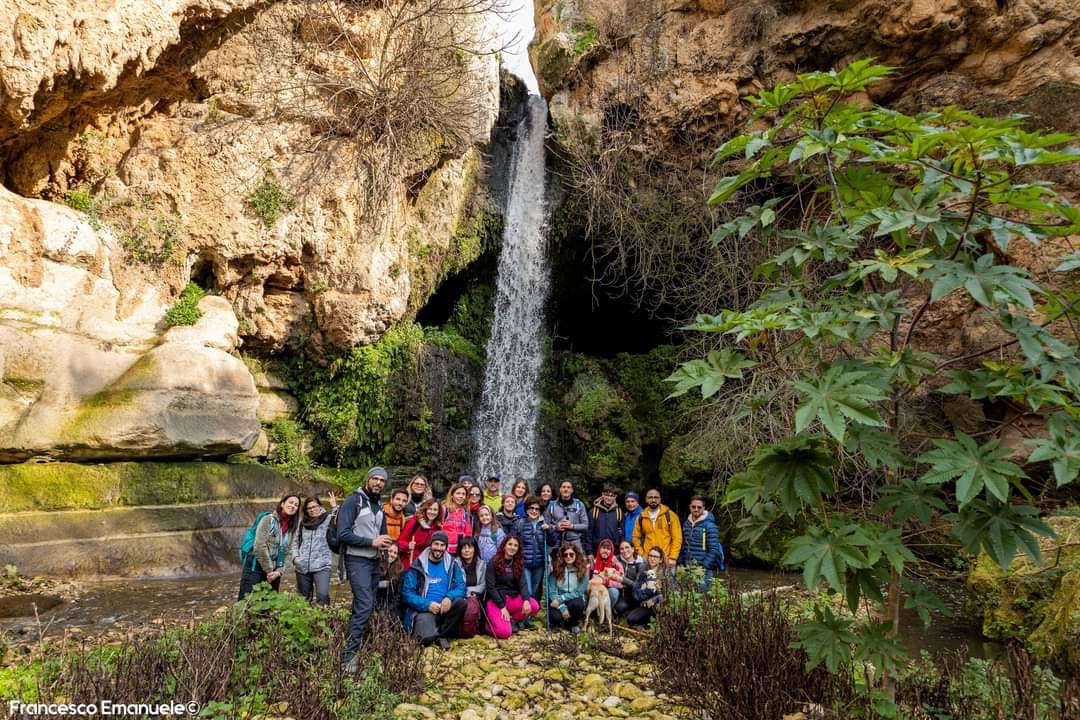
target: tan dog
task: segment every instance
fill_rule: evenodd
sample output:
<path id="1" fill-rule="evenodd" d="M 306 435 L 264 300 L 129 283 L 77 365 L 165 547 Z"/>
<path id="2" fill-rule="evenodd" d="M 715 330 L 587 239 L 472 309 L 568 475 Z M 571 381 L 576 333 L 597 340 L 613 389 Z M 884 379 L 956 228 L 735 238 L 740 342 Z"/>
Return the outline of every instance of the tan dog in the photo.
<path id="1" fill-rule="evenodd" d="M 609 635 L 612 634 L 612 618 L 613 614 L 611 606 L 610 596 L 603 576 L 595 574 L 588 583 L 588 603 L 585 615 L 584 630 L 588 629 L 590 615 L 595 611 L 601 626 L 607 620 Z"/>

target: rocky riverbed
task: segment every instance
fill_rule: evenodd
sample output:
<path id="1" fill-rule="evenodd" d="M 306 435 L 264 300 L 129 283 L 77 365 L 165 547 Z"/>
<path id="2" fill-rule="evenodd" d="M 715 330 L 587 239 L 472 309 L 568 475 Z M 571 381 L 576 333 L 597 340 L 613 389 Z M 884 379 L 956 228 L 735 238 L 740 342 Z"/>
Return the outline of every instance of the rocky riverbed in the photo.
<path id="1" fill-rule="evenodd" d="M 542 629 L 516 634 L 504 642 L 486 636 L 453 643 L 447 652 L 427 648 L 424 658 L 428 675 L 428 689 L 415 702 L 397 707 L 394 714 L 403 720 L 521 720 L 538 718 L 557 720 L 634 717 L 661 720 L 691 716 L 677 699 L 650 691 L 646 680 L 651 668 L 637 658 L 639 643 L 616 634 L 609 642 L 606 634 L 580 636 L 576 655 L 572 654 L 574 638 L 565 633 L 548 634 Z"/>

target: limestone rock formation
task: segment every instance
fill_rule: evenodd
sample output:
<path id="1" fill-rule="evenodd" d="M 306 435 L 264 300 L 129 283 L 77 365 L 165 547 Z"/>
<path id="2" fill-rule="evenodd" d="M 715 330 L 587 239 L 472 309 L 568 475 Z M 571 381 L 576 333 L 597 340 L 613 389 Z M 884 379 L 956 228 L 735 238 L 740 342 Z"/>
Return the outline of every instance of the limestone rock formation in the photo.
<path id="1" fill-rule="evenodd" d="M 351 111 L 326 99 L 356 96 L 367 102 L 356 76 L 378 76 L 377 57 L 403 40 L 389 32 L 385 8 L 321 0 L 317 3 L 257 3 L 250 0 L 172 0 L 162 3 L 118 3 L 101 12 L 70 2 L 41 4 L 18 0 L 0 9 L 0 22 L 14 30 L 0 39 L 0 164 L 5 187 L 24 196 L 66 201 L 87 213 L 93 223 L 111 226 L 120 241 L 113 279 L 121 293 L 150 281 L 168 302 L 193 276 L 231 301 L 240 319 L 239 334 L 253 347 L 280 351 L 288 342 L 318 354 L 372 341 L 426 298 L 447 268 L 469 261 L 454 238 L 475 213 L 469 199 L 483 170 L 477 148 L 488 141 L 498 106 L 498 72 L 495 57 L 463 54 L 450 66 L 471 111 L 450 130 L 434 122 L 408 134 L 393 153 L 340 123 Z M 470 20 L 452 30 L 464 46 L 487 42 Z M 321 40 L 334 29 L 347 33 L 352 56 Z M 294 54 L 296 37 L 309 42 L 305 55 Z M 396 86 L 397 78 L 384 78 L 386 87 Z"/>
<path id="2" fill-rule="evenodd" d="M 237 345 L 237 320 L 228 302 L 220 297 L 204 297 L 200 304 L 202 318 L 194 325 L 161 332 L 166 308 L 158 289 L 147 282 L 118 289 L 114 274 L 119 248 L 117 238 L 105 228 L 95 229 L 79 212 L 50 202 L 24 199 L 0 188 L 0 254 L 7 262 L 0 270 L 0 347 L 4 348 L 0 372 L 0 461 L 18 461 L 40 454 L 65 459 L 123 458 L 141 456 L 188 456 L 238 452 L 252 446 L 259 431 L 256 410 L 258 399 L 250 371 L 233 353 Z"/>

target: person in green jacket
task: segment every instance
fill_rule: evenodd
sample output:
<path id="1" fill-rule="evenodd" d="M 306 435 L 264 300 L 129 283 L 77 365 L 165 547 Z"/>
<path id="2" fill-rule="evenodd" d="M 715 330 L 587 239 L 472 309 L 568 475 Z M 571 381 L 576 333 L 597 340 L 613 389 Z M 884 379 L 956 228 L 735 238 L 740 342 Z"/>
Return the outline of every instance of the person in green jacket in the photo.
<path id="1" fill-rule="evenodd" d="M 584 556 L 574 541 L 567 541 L 560 546 L 552 570 L 547 579 L 547 596 L 549 600 L 549 620 L 551 625 L 568 627 L 575 633 L 581 632 L 579 625 L 586 606 L 585 596 L 587 591 L 588 577 Z"/>
<path id="2" fill-rule="evenodd" d="M 280 500 L 274 512 L 268 512 L 259 520 L 251 549 L 241 558 L 242 566 L 241 585 L 238 598 L 242 599 L 253 590 L 255 586 L 263 582 L 268 582 L 274 590 L 278 590 L 292 540 L 299 522 L 298 514 L 301 503 L 300 496 L 289 494 Z"/>

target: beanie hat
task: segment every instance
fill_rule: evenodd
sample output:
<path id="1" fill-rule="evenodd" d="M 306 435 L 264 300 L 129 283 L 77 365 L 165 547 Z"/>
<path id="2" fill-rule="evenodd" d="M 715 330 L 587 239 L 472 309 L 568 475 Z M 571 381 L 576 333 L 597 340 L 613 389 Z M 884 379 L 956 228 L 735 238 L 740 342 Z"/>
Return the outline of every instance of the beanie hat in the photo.
<path id="1" fill-rule="evenodd" d="M 377 466 L 370 469 L 367 474 L 367 478 L 376 477 L 383 479 L 384 481 L 388 480 L 388 474 L 386 470 L 382 467 Z"/>
<path id="2" fill-rule="evenodd" d="M 470 475 L 464 474 L 458 477 L 458 483 L 470 482 L 474 482 L 474 478 Z"/>
<path id="3" fill-rule="evenodd" d="M 640 499 L 638 493 L 632 491 L 625 494 L 625 499 L 633 499 L 640 503 Z"/>
<path id="4" fill-rule="evenodd" d="M 447 532 L 440 530 L 432 534 L 429 541 L 429 545 L 440 541 L 445 544 L 449 544 Z"/>

